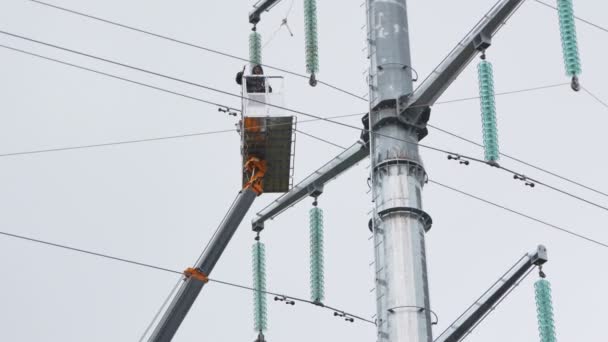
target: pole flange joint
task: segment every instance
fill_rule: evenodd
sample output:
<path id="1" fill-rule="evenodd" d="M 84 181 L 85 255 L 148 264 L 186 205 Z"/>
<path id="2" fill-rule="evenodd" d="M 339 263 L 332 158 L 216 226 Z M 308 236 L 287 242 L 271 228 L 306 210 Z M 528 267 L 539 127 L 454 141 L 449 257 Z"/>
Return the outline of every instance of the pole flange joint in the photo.
<path id="1" fill-rule="evenodd" d="M 432 220 L 431 216 L 424 211 L 420 209 L 411 207 L 394 207 L 388 208 L 383 210 L 378 213 L 378 216 L 381 217 L 389 215 L 395 213 L 406 213 L 407 215 L 416 218 L 423 226 L 426 233 L 431 229 L 432 225 Z"/>

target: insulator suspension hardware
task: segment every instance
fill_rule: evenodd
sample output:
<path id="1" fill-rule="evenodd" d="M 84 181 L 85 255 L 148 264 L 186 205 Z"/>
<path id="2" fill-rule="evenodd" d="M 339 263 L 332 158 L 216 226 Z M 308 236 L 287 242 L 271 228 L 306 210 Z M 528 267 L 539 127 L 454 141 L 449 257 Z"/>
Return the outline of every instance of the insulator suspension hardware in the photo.
<path id="1" fill-rule="evenodd" d="M 353 317 L 348 316 L 346 313 L 342 312 L 335 311 L 333 315 L 336 317 L 344 318 L 345 321 L 353 323 L 355 321 Z"/>
<path id="2" fill-rule="evenodd" d="M 512 177 L 516 180 L 519 180 L 524 182 L 526 186 L 533 188 L 537 185 L 536 184 L 525 176 L 525 175 L 516 174 Z"/>
<path id="3" fill-rule="evenodd" d="M 540 269 L 541 279 L 535 282 L 534 286 L 535 290 L 535 297 L 537 309 L 537 314 L 539 329 L 539 333 L 541 342 L 556 342 L 553 308 L 551 292 L 551 286 L 549 281 L 545 279 L 546 275 Z"/>
<path id="4" fill-rule="evenodd" d="M 310 278 L 311 300 L 315 303 L 321 303 L 324 299 L 324 257 L 323 210 L 317 207 L 317 200 L 316 198 L 309 213 L 310 223 Z"/>
<path id="5" fill-rule="evenodd" d="M 218 107 L 218 112 L 220 112 L 228 114 L 230 116 L 235 116 L 235 118 L 238 114 L 230 109 L 231 108 L 226 107 L 224 108 L 220 107 L 219 109 Z"/>
<path id="6" fill-rule="evenodd" d="M 262 64 L 262 39 L 260 33 L 256 32 L 254 26 L 254 30 L 251 33 L 249 37 L 249 58 L 251 66 L 260 65 Z"/>
<path id="7" fill-rule="evenodd" d="M 494 84 L 494 80 L 492 64 L 486 60 L 485 51 L 481 56 L 481 60 L 478 66 L 479 89 L 482 121 L 482 128 L 485 156 L 485 160 L 489 163 L 497 163 L 500 156 L 498 140 L 498 136 L 495 99 Z"/>
<path id="8" fill-rule="evenodd" d="M 574 13 L 572 0 L 557 0 L 559 22 L 562 45 L 564 63 L 567 75 L 572 77 L 571 87 L 575 91 L 579 91 L 581 88 L 578 77 L 582 73 L 578 47 Z"/>
<path id="9" fill-rule="evenodd" d="M 311 74 L 309 84 L 313 87 L 317 85 L 316 74 L 319 70 L 318 38 L 317 27 L 317 7 L 316 0 L 304 0 L 305 33 L 306 68 L 308 73 Z"/>
<path id="10" fill-rule="evenodd" d="M 459 164 L 467 166 L 470 165 L 470 161 L 462 158 L 460 155 L 448 155 L 447 158 L 449 160 L 454 160 L 459 162 Z"/>
<path id="11" fill-rule="evenodd" d="M 265 245 L 259 241 L 259 235 L 258 235 L 252 249 L 253 272 L 254 304 L 254 326 L 255 330 L 261 333 L 267 329 L 267 314 L 266 291 Z"/>
<path id="12" fill-rule="evenodd" d="M 288 298 L 289 297 L 281 296 L 275 296 L 274 299 L 274 301 L 278 301 L 283 302 L 288 305 L 292 305 L 292 306 L 296 304 L 296 302 L 295 301 Z"/>

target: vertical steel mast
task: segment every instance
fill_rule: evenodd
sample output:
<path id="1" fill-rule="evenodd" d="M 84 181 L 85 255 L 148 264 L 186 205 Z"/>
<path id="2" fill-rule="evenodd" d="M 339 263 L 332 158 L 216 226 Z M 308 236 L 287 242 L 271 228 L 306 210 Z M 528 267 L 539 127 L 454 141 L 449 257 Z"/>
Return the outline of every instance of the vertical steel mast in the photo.
<path id="1" fill-rule="evenodd" d="M 426 122 L 429 116 L 429 109 L 406 110 L 405 105 L 413 92 L 413 87 L 406 0 L 367 0 L 368 20 L 368 40 L 371 64 L 369 76 L 370 90 L 370 152 L 372 168 L 374 215 L 372 222 L 375 244 L 378 342 L 432 342 L 429 295 L 425 251 L 425 233 L 430 227 L 431 219 L 422 209 L 421 195 L 426 176 L 418 150 L 418 141 L 426 135 Z"/>

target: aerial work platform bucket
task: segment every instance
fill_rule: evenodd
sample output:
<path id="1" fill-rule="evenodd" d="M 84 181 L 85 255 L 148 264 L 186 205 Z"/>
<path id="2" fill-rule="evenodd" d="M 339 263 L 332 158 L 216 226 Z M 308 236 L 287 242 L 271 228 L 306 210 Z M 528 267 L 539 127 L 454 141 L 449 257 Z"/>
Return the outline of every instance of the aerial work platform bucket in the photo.
<path id="1" fill-rule="evenodd" d="M 245 76 L 243 82 L 243 96 L 241 126 L 240 128 L 242 143 L 241 147 L 243 168 L 248 160 L 254 157 L 265 161 L 267 169 L 263 181 L 263 188 L 265 193 L 280 193 L 289 191 L 292 185 L 295 144 L 295 134 L 296 118 L 292 116 L 282 116 L 277 114 L 285 112 L 275 106 L 283 106 L 282 77 L 256 75 L 254 76 Z M 249 182 L 249 175 L 243 170 L 243 186 Z"/>

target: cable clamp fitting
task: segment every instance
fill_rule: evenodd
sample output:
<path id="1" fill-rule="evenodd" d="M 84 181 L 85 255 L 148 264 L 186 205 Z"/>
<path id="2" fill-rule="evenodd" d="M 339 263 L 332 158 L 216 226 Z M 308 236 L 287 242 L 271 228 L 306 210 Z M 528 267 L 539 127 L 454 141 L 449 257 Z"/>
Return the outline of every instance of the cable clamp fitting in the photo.
<path id="1" fill-rule="evenodd" d="M 459 164 L 467 166 L 471 163 L 469 162 L 471 161 L 463 159 L 462 156 L 449 154 L 447 157 L 448 160 L 454 160 L 459 162 Z"/>
<path id="2" fill-rule="evenodd" d="M 519 180 L 525 182 L 525 185 L 530 187 L 533 188 L 537 185 L 536 184 L 525 176 L 525 175 L 518 174 L 514 174 L 513 178 L 516 180 Z"/>
<path id="3" fill-rule="evenodd" d="M 191 268 L 191 267 L 186 269 L 183 273 L 186 278 L 190 278 L 201 281 L 202 282 L 206 284 L 209 280 L 208 276 L 202 272 L 197 268 Z"/>

